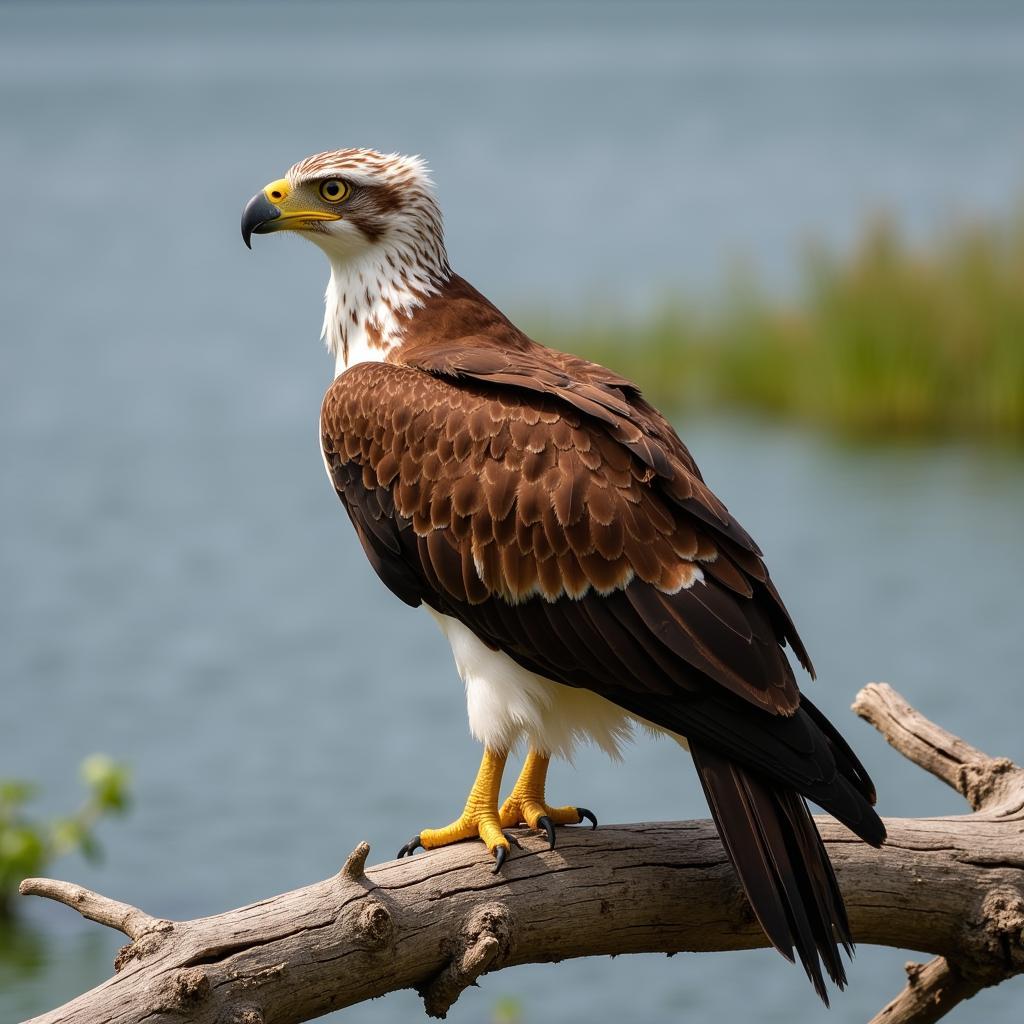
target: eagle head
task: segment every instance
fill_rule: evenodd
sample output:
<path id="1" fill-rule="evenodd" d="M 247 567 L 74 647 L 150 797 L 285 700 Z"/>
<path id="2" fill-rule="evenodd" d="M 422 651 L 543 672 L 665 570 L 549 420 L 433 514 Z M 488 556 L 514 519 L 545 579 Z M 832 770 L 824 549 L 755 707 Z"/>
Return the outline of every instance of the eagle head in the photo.
<path id="1" fill-rule="evenodd" d="M 241 230 L 245 244 L 251 248 L 251 236 L 286 230 L 299 232 L 326 252 L 333 266 L 360 261 L 375 251 L 402 250 L 443 256 L 443 237 L 441 216 L 426 164 L 419 157 L 380 153 L 369 149 L 342 149 L 313 155 L 294 164 L 283 177 L 269 183 L 248 202 L 242 214 Z"/>
<path id="2" fill-rule="evenodd" d="M 332 268 L 327 290 L 323 335 L 341 370 L 357 358 L 379 357 L 397 342 L 404 317 L 451 275 L 443 240 L 442 217 L 426 164 L 420 157 L 381 153 L 367 149 L 342 149 L 316 154 L 294 164 L 283 177 L 269 183 L 246 204 L 241 219 L 242 238 L 251 249 L 251 235 L 293 230 L 324 250 Z"/>

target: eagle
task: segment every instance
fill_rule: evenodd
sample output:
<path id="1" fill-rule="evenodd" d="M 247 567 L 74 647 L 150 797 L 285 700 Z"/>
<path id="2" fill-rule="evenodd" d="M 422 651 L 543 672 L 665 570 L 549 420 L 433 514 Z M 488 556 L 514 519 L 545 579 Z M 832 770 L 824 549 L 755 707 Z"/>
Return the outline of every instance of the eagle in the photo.
<path id="1" fill-rule="evenodd" d="M 579 741 L 591 741 L 615 756 L 636 726 L 667 734 L 689 750 L 719 834 L 754 914 L 774 948 L 792 962 L 795 954 L 826 1005 L 825 972 L 840 989 L 847 981 L 838 946 L 854 950 L 843 898 L 806 801 L 813 801 L 874 847 L 885 839 L 872 781 L 846 740 L 799 688 L 785 648 L 813 678 L 812 663 L 754 541 L 705 483 L 698 466 L 672 426 L 629 379 L 588 360 L 534 342 L 449 265 L 433 180 L 420 157 L 343 148 L 304 158 L 250 199 L 240 221 L 243 236 L 295 231 L 322 249 L 330 263 L 322 334 L 336 367 L 319 415 L 321 450 L 328 475 L 376 575 L 403 603 L 429 612 L 449 642 L 466 694 L 470 732 L 483 746 L 482 761 L 461 815 L 448 826 L 421 830 L 398 855 L 479 837 L 499 872 L 516 840 L 505 830 L 522 825 L 545 832 L 553 848 L 557 826 L 598 822 L 586 807 L 549 805 L 544 785 L 551 757 L 569 757 Z M 528 747 L 521 773 L 504 802 L 500 790 L 507 756 L 521 742 Z"/>

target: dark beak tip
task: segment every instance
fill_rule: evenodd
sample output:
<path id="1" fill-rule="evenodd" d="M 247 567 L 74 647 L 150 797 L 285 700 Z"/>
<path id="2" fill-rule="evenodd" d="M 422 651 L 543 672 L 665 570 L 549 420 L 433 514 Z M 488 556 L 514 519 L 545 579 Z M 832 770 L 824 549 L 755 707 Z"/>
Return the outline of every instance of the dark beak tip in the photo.
<path id="1" fill-rule="evenodd" d="M 251 250 L 251 236 L 255 233 L 261 233 L 260 229 L 269 222 L 281 216 L 280 210 L 266 198 L 264 194 L 260 192 L 253 196 L 244 208 L 241 220 L 241 235 L 246 246 Z"/>

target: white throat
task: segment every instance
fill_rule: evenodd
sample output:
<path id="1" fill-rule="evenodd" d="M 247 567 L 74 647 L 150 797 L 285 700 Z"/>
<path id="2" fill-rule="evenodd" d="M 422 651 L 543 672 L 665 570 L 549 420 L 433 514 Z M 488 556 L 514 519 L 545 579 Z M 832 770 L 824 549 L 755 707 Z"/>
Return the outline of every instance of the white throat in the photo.
<path id="1" fill-rule="evenodd" d="M 325 294 L 325 312 L 322 335 L 328 350 L 335 359 L 335 377 L 357 363 L 385 360 L 389 352 L 401 343 L 404 320 L 426 297 L 437 292 L 450 275 L 446 260 L 439 266 L 425 266 L 419 260 L 411 265 L 395 257 L 407 255 L 390 251 L 386 249 L 373 249 L 360 259 L 340 261 L 331 258 L 331 274 Z"/>

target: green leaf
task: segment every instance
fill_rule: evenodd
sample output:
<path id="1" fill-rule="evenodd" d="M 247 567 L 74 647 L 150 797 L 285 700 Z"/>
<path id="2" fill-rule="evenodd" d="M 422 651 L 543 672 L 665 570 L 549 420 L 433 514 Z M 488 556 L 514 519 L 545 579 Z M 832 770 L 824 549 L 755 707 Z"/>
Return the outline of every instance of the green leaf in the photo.
<path id="1" fill-rule="evenodd" d="M 127 809 L 129 802 L 128 787 L 130 772 L 126 766 L 103 754 L 94 754 L 84 760 L 80 769 L 81 776 L 90 790 L 99 810 L 120 813 Z"/>
<path id="2" fill-rule="evenodd" d="M 61 818 L 52 822 L 50 826 L 51 843 L 54 855 L 58 856 L 73 852 L 82 845 L 83 836 L 86 832 L 86 826 L 76 818 Z"/>
<path id="3" fill-rule="evenodd" d="M 509 996 L 501 996 L 495 1002 L 492 1012 L 492 1024 L 519 1024 L 523 1016 L 521 1001 L 515 997 Z"/>
<path id="4" fill-rule="evenodd" d="M 6 817 L 8 812 L 19 807 L 36 795 L 37 786 L 25 780 L 13 779 L 0 779 L 0 818 Z"/>
<path id="5" fill-rule="evenodd" d="M 17 884 L 22 878 L 39 874 L 48 857 L 49 852 L 45 842 L 37 830 L 28 826 L 0 828 L 0 887 L 7 888 Z"/>
<path id="6" fill-rule="evenodd" d="M 89 791 L 88 798 L 75 813 L 55 819 L 47 823 L 27 820 L 21 812 L 22 806 L 36 794 L 36 787 L 28 782 L 16 779 L 0 779 L 0 920 L 10 916 L 14 905 L 10 896 L 24 877 L 42 874 L 47 864 L 56 857 L 77 851 L 90 860 L 99 860 L 102 849 L 94 833 L 94 825 L 103 814 L 122 813 L 129 805 L 129 769 L 106 755 L 96 754 L 84 759 L 79 773 Z"/>

